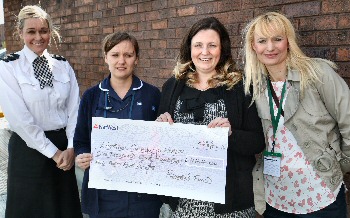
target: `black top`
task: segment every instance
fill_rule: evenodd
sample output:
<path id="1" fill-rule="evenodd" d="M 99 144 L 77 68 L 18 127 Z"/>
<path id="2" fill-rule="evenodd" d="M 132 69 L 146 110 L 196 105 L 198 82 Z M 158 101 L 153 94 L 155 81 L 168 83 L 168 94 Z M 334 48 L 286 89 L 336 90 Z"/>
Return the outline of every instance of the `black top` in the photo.
<path id="1" fill-rule="evenodd" d="M 243 82 L 239 82 L 230 90 L 226 90 L 224 86 L 209 92 L 216 92 L 217 100 L 223 99 L 227 112 L 227 117 L 230 121 L 232 132 L 228 140 L 226 176 L 226 188 L 225 204 L 215 204 L 214 209 L 216 213 L 230 213 L 234 211 L 247 209 L 254 206 L 253 195 L 253 185 L 252 170 L 256 162 L 255 158 L 255 154 L 261 153 L 265 146 L 263 131 L 260 118 L 259 118 L 254 102 L 251 106 L 251 97 L 244 95 Z M 185 80 L 177 80 L 172 77 L 163 85 L 162 92 L 161 101 L 158 114 L 169 112 L 173 118 L 177 103 L 179 98 L 184 99 L 189 96 L 187 92 L 191 91 L 185 84 Z M 177 208 L 178 198 L 164 196 L 162 199 L 164 203 L 168 203 L 171 207 L 173 211 Z M 201 95 L 200 90 L 197 94 Z M 192 89 L 195 93 L 197 90 Z M 207 100 L 212 98 L 208 97 Z"/>

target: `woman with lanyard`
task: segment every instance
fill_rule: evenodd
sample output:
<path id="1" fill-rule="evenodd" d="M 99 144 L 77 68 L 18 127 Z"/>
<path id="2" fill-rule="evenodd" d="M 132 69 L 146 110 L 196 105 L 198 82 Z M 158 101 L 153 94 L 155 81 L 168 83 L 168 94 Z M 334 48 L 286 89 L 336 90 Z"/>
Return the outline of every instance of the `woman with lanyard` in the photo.
<path id="1" fill-rule="evenodd" d="M 138 44 L 135 38 L 127 33 L 113 33 L 105 37 L 102 44 L 102 50 L 105 61 L 109 67 L 110 75 L 99 84 L 89 89 L 84 94 L 79 109 L 78 118 L 74 140 L 74 147 L 77 155 L 76 162 L 79 167 L 85 170 L 82 187 L 82 212 L 89 214 L 90 218 L 120 217 L 137 218 L 158 218 L 160 212 L 161 202 L 158 196 L 152 195 L 112 190 L 107 190 L 88 188 L 90 162 L 93 158 L 91 151 L 91 141 L 92 117 L 114 118 L 153 121 L 155 120 L 159 104 L 160 96 L 160 92 L 156 87 L 144 82 L 134 75 L 133 72 L 139 59 L 139 49 Z"/>
<path id="2" fill-rule="evenodd" d="M 343 173 L 350 172 L 350 92 L 346 83 L 334 70 L 335 66 L 333 62 L 324 59 L 307 57 L 297 45 L 294 29 L 290 21 L 283 15 L 273 12 L 269 12 L 256 18 L 248 24 L 245 30 L 245 69 L 246 77 L 245 92 L 249 93 L 249 86 L 253 85 L 253 97 L 263 124 L 266 142 L 266 150 L 253 171 L 255 202 L 256 210 L 266 218 L 307 217 L 329 217 L 346 218 L 346 206 L 343 179 Z"/>
<path id="3" fill-rule="evenodd" d="M 51 17 L 38 6 L 26 6 L 19 11 L 17 26 L 19 36 L 24 42 L 24 48 L 20 51 L 9 55 L 0 61 L 0 103 L 13 132 L 9 142 L 8 180 L 6 209 L 5 216 L 9 218 L 16 217 L 82 217 L 78 191 L 75 174 L 74 163 L 73 136 L 76 123 L 79 100 L 79 90 L 74 72 L 69 63 L 61 56 L 49 54 L 46 50 L 52 37 L 60 38 L 52 23 Z"/>

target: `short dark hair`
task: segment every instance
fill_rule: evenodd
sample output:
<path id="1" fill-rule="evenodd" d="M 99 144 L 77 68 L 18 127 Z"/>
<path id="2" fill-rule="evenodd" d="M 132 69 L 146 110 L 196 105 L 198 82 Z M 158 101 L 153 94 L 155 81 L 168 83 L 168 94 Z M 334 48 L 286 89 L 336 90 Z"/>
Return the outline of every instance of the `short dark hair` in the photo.
<path id="1" fill-rule="evenodd" d="M 130 41 L 135 49 L 137 59 L 139 56 L 139 46 L 137 41 L 135 37 L 125 32 L 115 32 L 117 33 L 112 33 L 108 35 L 103 39 L 102 44 L 102 52 L 104 57 L 107 52 L 108 52 L 116 45 L 123 41 Z"/>

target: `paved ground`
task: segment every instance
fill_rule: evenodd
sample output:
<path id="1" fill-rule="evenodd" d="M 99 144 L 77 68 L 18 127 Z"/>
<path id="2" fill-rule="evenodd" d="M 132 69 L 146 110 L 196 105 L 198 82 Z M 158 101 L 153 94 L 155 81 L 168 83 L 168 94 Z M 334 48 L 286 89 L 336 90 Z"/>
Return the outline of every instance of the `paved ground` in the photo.
<path id="1" fill-rule="evenodd" d="M 6 203 L 6 195 L 7 169 L 8 155 L 7 144 L 10 136 L 10 132 L 9 131 L 0 129 L 0 218 L 4 218 L 4 215 Z"/>

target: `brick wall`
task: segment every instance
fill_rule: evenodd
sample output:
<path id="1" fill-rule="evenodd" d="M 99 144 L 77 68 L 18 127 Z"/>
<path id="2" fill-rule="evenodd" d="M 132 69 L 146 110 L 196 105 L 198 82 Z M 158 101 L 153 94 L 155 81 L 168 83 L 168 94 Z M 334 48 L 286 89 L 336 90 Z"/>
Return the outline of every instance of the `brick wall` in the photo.
<path id="1" fill-rule="evenodd" d="M 4 24 L 0 24 L 0 50 L 2 48 L 2 44 L 5 40 L 5 31 Z"/>
<path id="2" fill-rule="evenodd" d="M 230 34 L 232 42 L 232 50 L 234 57 L 238 59 L 239 50 L 241 46 L 241 30 L 245 23 L 257 15 L 267 11 L 275 11 L 282 12 L 292 19 L 300 36 L 300 42 L 304 51 L 311 56 L 326 58 L 335 61 L 339 66 L 338 72 L 350 85 L 350 0 L 344 0 L 224 0 L 220 1 L 190 0 L 115 0 L 111 1 L 103 0 L 43 0 L 40 5 L 54 18 L 54 23 L 60 26 L 63 40 L 59 48 L 51 47 L 51 51 L 65 56 L 74 68 L 82 92 L 104 78 L 108 73 L 107 69 L 102 58 L 100 42 L 106 34 L 118 31 L 127 31 L 134 35 L 139 41 L 141 50 L 140 62 L 136 72 L 141 78 L 155 85 L 159 88 L 167 78 L 171 76 L 179 46 L 182 38 L 189 27 L 197 20 L 207 16 L 215 16 L 221 20 L 227 28 Z M 11 52 L 19 50 L 22 46 L 18 40 L 14 38 L 12 34 L 15 21 L 15 16 L 23 5 L 32 4 L 37 4 L 38 0 L 4 0 L 7 50 Z"/>

